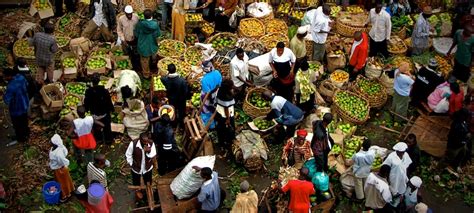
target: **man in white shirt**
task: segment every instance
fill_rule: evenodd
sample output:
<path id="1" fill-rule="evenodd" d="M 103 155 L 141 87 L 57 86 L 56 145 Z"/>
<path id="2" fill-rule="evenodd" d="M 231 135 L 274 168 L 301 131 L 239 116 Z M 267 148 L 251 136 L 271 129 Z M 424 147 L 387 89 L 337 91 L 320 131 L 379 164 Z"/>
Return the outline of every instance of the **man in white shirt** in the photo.
<path id="1" fill-rule="evenodd" d="M 389 204 L 392 200 L 392 194 L 391 194 L 387 179 L 391 171 L 391 167 L 387 165 L 382 165 L 378 173 L 370 173 L 368 177 L 364 186 L 364 190 L 366 199 L 365 203 L 365 207 L 375 210 L 375 212 L 388 212 L 383 210 L 389 209 Z"/>
<path id="2" fill-rule="evenodd" d="M 131 58 L 132 63 L 134 70 L 138 70 L 139 66 L 139 58 L 137 52 L 132 50 L 136 48 L 137 42 L 134 36 L 134 30 L 136 25 L 139 21 L 139 17 L 133 10 L 132 6 L 128 5 L 124 8 L 125 15 L 119 16 L 117 23 L 117 29 L 116 27 L 118 38 L 124 49 Z"/>
<path id="3" fill-rule="evenodd" d="M 355 178 L 355 191 L 356 197 L 359 201 L 360 200 L 364 199 L 364 184 L 371 170 L 371 166 L 374 161 L 375 157 L 375 153 L 374 152 L 369 150 L 371 143 L 367 138 L 362 144 L 362 148 L 359 152 L 354 155 L 352 159 L 354 163 L 353 166 L 353 171 Z"/>
<path id="4" fill-rule="evenodd" d="M 125 154 L 127 162 L 131 167 L 132 178 L 132 182 L 134 186 L 140 186 L 141 181 L 140 180 L 142 176 L 145 184 L 152 183 L 153 162 L 156 156 L 156 149 L 154 144 L 150 137 L 149 133 L 141 133 L 139 139 L 140 140 L 135 140 L 130 143 Z M 137 198 L 141 199 L 143 195 L 137 189 L 136 194 Z"/>
<path id="5" fill-rule="evenodd" d="M 111 29 L 114 29 L 116 24 L 116 14 L 115 9 L 113 5 L 110 0 L 91 0 L 90 7 L 89 11 L 91 12 L 89 21 L 83 31 L 81 36 L 84 37 L 91 38 L 94 34 L 97 28 L 100 28 L 101 33 L 105 40 L 111 42 L 115 41 L 111 33 Z"/>
<path id="6" fill-rule="evenodd" d="M 236 51 L 236 54 L 232 59 L 230 63 L 231 74 L 231 78 L 234 84 L 234 89 L 236 97 L 237 100 L 241 100 L 245 91 L 245 88 L 252 85 L 251 80 L 250 82 L 249 77 L 248 64 L 249 58 L 242 48 L 238 48 Z"/>
<path id="7" fill-rule="evenodd" d="M 387 42 L 390 38 L 391 34 L 391 18 L 389 14 L 382 8 L 382 3 L 377 3 L 376 8 L 372 8 L 369 13 L 367 24 L 367 26 L 370 21 L 372 27 L 369 33 L 370 39 L 370 49 L 369 53 L 371 57 L 376 55 L 381 54 L 385 57 L 388 57 Z"/>
<path id="8" fill-rule="evenodd" d="M 322 13 L 320 13 L 316 12 L 315 15 L 314 20 L 312 24 L 310 29 L 311 31 L 311 35 L 314 42 L 313 49 L 313 60 L 322 61 L 324 57 L 325 53 L 325 45 L 327 38 L 328 35 L 331 28 L 330 24 L 331 20 L 329 19 L 330 11 L 331 11 L 329 5 L 325 4 L 324 4 L 322 8 Z"/>

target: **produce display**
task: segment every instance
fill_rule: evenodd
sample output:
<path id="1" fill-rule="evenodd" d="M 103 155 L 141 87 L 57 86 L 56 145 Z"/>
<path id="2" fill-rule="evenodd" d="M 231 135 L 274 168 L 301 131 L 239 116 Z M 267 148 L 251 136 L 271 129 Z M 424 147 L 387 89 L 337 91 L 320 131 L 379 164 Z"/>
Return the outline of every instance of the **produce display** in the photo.
<path id="1" fill-rule="evenodd" d="M 201 31 L 208 36 L 212 34 L 213 32 L 214 34 L 214 27 L 210 24 L 207 22 L 205 22 L 202 24 Z"/>
<path id="2" fill-rule="evenodd" d="M 285 47 L 289 47 L 289 43 L 288 39 L 285 34 L 279 33 L 272 33 L 261 37 L 260 40 L 265 46 L 266 50 L 270 50 L 276 47 L 276 44 L 279 42 L 283 42 L 285 43 Z"/>
<path id="3" fill-rule="evenodd" d="M 430 52 L 426 52 L 420 55 L 412 55 L 411 58 L 414 63 L 417 63 L 421 65 L 428 65 L 431 58 L 433 58 L 434 54 Z"/>
<path id="4" fill-rule="evenodd" d="M 280 167 L 278 178 L 278 180 L 281 180 L 281 186 L 285 186 L 290 180 L 297 180 L 299 176 L 299 171 L 297 168 L 293 167 Z"/>
<path id="5" fill-rule="evenodd" d="M 116 68 L 117 70 L 121 70 L 130 69 L 132 67 L 129 59 L 123 59 L 125 60 L 120 60 L 115 62 L 116 64 Z"/>
<path id="6" fill-rule="evenodd" d="M 51 8 L 48 1 L 46 0 L 35 0 L 35 6 L 37 10 L 42 10 L 46 9 Z"/>
<path id="7" fill-rule="evenodd" d="M 187 13 L 185 16 L 185 21 L 188 22 L 198 22 L 203 21 L 202 13 Z"/>
<path id="8" fill-rule="evenodd" d="M 70 113 L 73 111 L 69 108 L 63 108 L 60 112 L 60 114 L 59 114 L 62 119 L 65 115 L 71 114 Z"/>
<path id="9" fill-rule="evenodd" d="M 383 62 L 377 58 L 373 57 L 369 57 L 367 61 L 367 63 L 369 66 L 379 70 L 382 70 L 384 66 Z"/>
<path id="10" fill-rule="evenodd" d="M 289 13 L 291 8 L 291 4 L 287 2 L 283 2 L 285 3 L 280 3 L 277 9 L 277 12 L 280 13 L 287 14 Z"/>
<path id="11" fill-rule="evenodd" d="M 396 32 L 406 26 L 407 30 L 410 30 L 414 23 L 413 19 L 408 15 L 404 15 L 399 17 L 397 16 L 392 16 L 391 20 L 392 22 L 392 31 L 395 32 Z"/>
<path id="12" fill-rule="evenodd" d="M 166 91 L 166 88 L 162 82 L 160 76 L 153 76 L 152 81 L 153 79 L 153 91 Z"/>
<path id="13" fill-rule="evenodd" d="M 143 20 L 144 18 L 144 13 L 142 12 L 138 12 L 137 14 L 139 18 L 139 20 Z"/>
<path id="14" fill-rule="evenodd" d="M 356 13 L 344 12 L 340 12 L 338 16 L 338 20 L 337 21 L 344 24 L 345 25 L 357 27 L 364 27 L 368 18 L 368 14 L 366 13 Z"/>
<path id="15" fill-rule="evenodd" d="M 359 78 L 357 82 L 357 86 L 364 92 L 369 96 L 376 95 L 382 91 L 383 86 L 379 83 L 375 81 L 371 81 L 365 78 Z"/>
<path id="16" fill-rule="evenodd" d="M 301 21 L 304 17 L 304 12 L 299 10 L 292 10 L 289 15 L 293 18 L 299 21 Z"/>
<path id="17" fill-rule="evenodd" d="M 76 67 L 76 61 L 74 57 L 67 57 L 63 59 L 62 64 L 64 68 L 72 68 Z"/>
<path id="18" fill-rule="evenodd" d="M 337 144 L 334 144 L 331 149 L 331 152 L 336 155 L 340 154 L 342 152 L 342 148 Z"/>
<path id="19" fill-rule="evenodd" d="M 98 49 L 91 52 L 91 56 L 105 57 L 106 53 L 107 55 L 108 50 L 101 48 Z"/>
<path id="20" fill-rule="evenodd" d="M 58 36 L 59 37 L 56 37 L 57 44 L 59 47 L 63 47 L 67 45 L 68 45 L 68 44 L 70 40 L 70 39 L 66 37 L 62 37 Z"/>
<path id="21" fill-rule="evenodd" d="M 348 6 L 347 8 L 346 6 L 346 11 L 350 13 L 356 14 L 359 13 L 363 13 L 365 10 L 362 8 L 358 6 Z"/>
<path id="22" fill-rule="evenodd" d="M 70 84 L 66 84 L 66 90 L 69 94 L 70 93 L 78 95 L 85 95 L 86 89 L 87 89 L 85 84 L 81 83 L 68 83 Z"/>
<path id="23" fill-rule="evenodd" d="M 200 93 L 193 93 L 192 98 L 191 96 L 191 101 L 192 105 L 196 108 L 199 108 L 200 106 L 200 101 L 201 101 L 200 97 Z"/>
<path id="24" fill-rule="evenodd" d="M 368 116 L 368 112 L 369 110 L 367 101 L 361 98 L 351 94 L 345 91 L 340 91 L 335 94 L 334 99 L 335 103 L 345 112 L 354 117 L 360 120 L 362 120 Z"/>
<path id="25" fill-rule="evenodd" d="M 285 21 L 278 19 L 272 19 L 268 21 L 265 24 L 266 33 L 275 33 L 286 32 L 288 31 L 288 27 Z"/>
<path id="26" fill-rule="evenodd" d="M 253 121 L 253 122 L 256 127 L 260 130 L 265 130 L 269 128 L 274 126 L 276 124 L 271 120 L 269 120 L 258 118 Z"/>
<path id="27" fill-rule="evenodd" d="M 111 119 L 112 123 L 122 124 L 120 123 L 122 123 L 122 119 L 119 113 L 117 112 L 112 112 L 111 115 Z"/>
<path id="28" fill-rule="evenodd" d="M 270 102 L 263 99 L 259 93 L 258 93 L 255 92 L 250 95 L 249 103 L 258 108 L 265 108 L 270 106 Z"/>
<path id="29" fill-rule="evenodd" d="M 67 95 L 64 100 L 64 106 L 69 107 L 77 107 L 81 102 L 80 98 L 76 96 L 71 95 Z"/>
<path id="30" fill-rule="evenodd" d="M 345 134 L 347 134 L 351 132 L 353 128 L 353 126 L 352 125 L 347 123 L 348 124 L 339 124 L 337 127 L 337 129 L 339 129 Z"/>
<path id="31" fill-rule="evenodd" d="M 388 51 L 391 52 L 396 52 L 394 53 L 403 52 L 407 50 L 407 49 L 406 45 L 403 40 L 402 41 L 399 37 L 393 36 L 392 36 L 388 42 Z"/>
<path id="32" fill-rule="evenodd" d="M 363 142 L 363 138 L 362 137 L 354 136 L 349 139 L 344 141 L 344 158 L 347 160 L 352 159 L 353 155 L 357 153 L 359 150 Z"/>
<path id="33" fill-rule="evenodd" d="M 60 18 L 59 21 L 59 30 L 62 32 L 64 32 L 65 26 L 69 24 L 71 21 L 71 16 L 70 18 L 71 14 L 69 13 L 67 13 L 67 14 Z"/>
<path id="34" fill-rule="evenodd" d="M 304 102 L 309 100 L 310 98 L 310 94 L 315 94 L 313 93 L 317 91 L 313 82 L 311 82 L 310 77 L 309 75 L 304 75 L 301 71 L 296 74 L 298 79 L 299 79 L 300 84 L 300 88 L 301 94 L 300 100 Z"/>
<path id="35" fill-rule="evenodd" d="M 382 166 L 383 160 L 380 155 L 376 154 L 374 160 L 374 162 L 372 164 L 371 169 L 374 170 L 378 169 Z"/>
<path id="36" fill-rule="evenodd" d="M 193 66 L 197 66 L 202 60 L 203 56 L 202 51 L 201 52 L 200 48 L 196 47 L 192 46 L 194 47 L 187 48 L 187 49 L 184 56 L 186 62 Z"/>
<path id="37" fill-rule="evenodd" d="M 230 48 L 235 46 L 237 42 L 236 39 L 225 35 L 220 35 L 222 36 L 218 36 L 213 39 L 212 38 L 211 44 L 212 42 L 212 47 L 218 51 L 224 50 L 226 48 Z"/>
<path id="38" fill-rule="evenodd" d="M 389 58 L 389 63 L 394 69 L 399 67 L 402 64 L 400 63 L 406 62 L 410 64 L 409 70 L 413 73 L 414 67 L 414 65 L 410 59 L 409 57 L 399 55 L 394 57 L 390 59 Z"/>
<path id="39" fill-rule="evenodd" d="M 182 42 L 174 40 L 166 39 L 159 42 L 158 55 L 159 55 L 163 57 L 180 57 L 183 55 L 186 48 L 186 45 Z"/>
<path id="40" fill-rule="evenodd" d="M 106 61 L 104 58 L 100 57 L 92 57 L 91 59 L 90 57 L 86 63 L 86 67 L 92 69 L 97 69 L 106 67 L 107 62 Z"/>
<path id="41" fill-rule="evenodd" d="M 104 86 L 107 85 L 108 81 L 109 80 L 100 80 L 98 85 L 100 86 Z"/>
<path id="42" fill-rule="evenodd" d="M 438 64 L 438 71 L 440 71 L 444 76 L 448 76 L 452 70 L 453 67 L 452 66 L 448 60 L 446 58 L 439 55 L 436 55 L 435 58 L 437 60 Z"/>
<path id="43" fill-rule="evenodd" d="M 13 49 L 16 56 L 21 57 L 34 57 L 35 55 L 34 48 L 30 46 L 27 39 L 20 39 L 14 43 L 14 45 Z"/>
<path id="44" fill-rule="evenodd" d="M 117 49 L 113 51 L 113 55 L 116 56 L 123 56 L 124 54 L 123 50 L 119 49 Z"/>
<path id="45" fill-rule="evenodd" d="M 338 83 L 342 83 L 347 81 L 349 78 L 349 73 L 346 72 L 342 70 L 337 70 L 332 73 L 331 73 L 330 77 L 331 81 Z"/>
<path id="46" fill-rule="evenodd" d="M 261 21 L 257 20 L 259 19 L 251 18 L 242 19 L 239 25 L 239 30 L 244 36 L 253 37 L 259 37 L 264 35 L 265 33 L 265 28 Z"/>
<path id="47" fill-rule="evenodd" d="M 191 44 L 197 43 L 198 41 L 198 39 L 196 35 L 194 34 L 189 34 L 185 36 L 185 39 L 186 43 Z"/>
<path id="48" fill-rule="evenodd" d="M 341 6 L 331 6 L 331 10 L 330 15 L 332 17 L 336 17 L 342 9 Z"/>
<path id="49" fill-rule="evenodd" d="M 309 66 L 309 70 L 311 70 L 318 71 L 322 65 L 318 62 L 314 63 L 308 62 Z"/>
<path id="50" fill-rule="evenodd" d="M 173 58 L 164 58 L 159 61 L 158 62 L 158 68 L 160 72 L 160 74 L 166 74 L 168 73 L 167 68 L 169 64 L 173 64 L 176 66 L 176 70 L 179 75 L 184 77 L 187 76 L 188 70 L 190 70 L 189 65 L 187 65 L 184 61 Z"/>
<path id="51" fill-rule="evenodd" d="M 167 114 L 170 118 L 174 118 L 175 112 L 173 108 L 171 107 L 162 107 L 161 109 L 160 107 L 159 116 L 161 116 Z"/>

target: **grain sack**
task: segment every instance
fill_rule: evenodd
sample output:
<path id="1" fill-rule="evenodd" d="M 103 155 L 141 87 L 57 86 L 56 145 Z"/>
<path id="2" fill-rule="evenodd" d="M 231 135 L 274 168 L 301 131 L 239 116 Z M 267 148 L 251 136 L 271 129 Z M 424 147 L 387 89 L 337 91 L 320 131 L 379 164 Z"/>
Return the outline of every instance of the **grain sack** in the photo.
<path id="1" fill-rule="evenodd" d="M 200 172 L 198 172 L 191 167 L 196 166 L 201 168 L 208 167 L 213 169 L 215 162 L 215 155 L 210 156 L 205 156 L 197 157 L 190 161 L 174 180 L 171 182 L 170 186 L 172 193 L 179 199 L 183 199 L 191 197 L 193 194 L 199 190 L 203 183 L 203 180 L 200 175 Z"/>
<path id="2" fill-rule="evenodd" d="M 345 192 L 347 197 L 352 197 L 353 192 L 354 194 L 355 182 L 355 178 L 353 172 L 352 167 L 351 167 L 345 171 L 340 177 L 340 181 L 342 186 L 343 191 Z"/>
<path id="3" fill-rule="evenodd" d="M 327 57 L 327 63 L 328 71 L 331 72 L 337 69 L 341 68 L 341 69 L 345 68 L 346 64 L 346 59 L 344 55 L 338 55 L 328 54 Z"/>
<path id="4" fill-rule="evenodd" d="M 124 126 L 126 127 L 127 133 L 131 138 L 133 140 L 138 139 L 140 134 L 148 129 L 149 122 L 143 101 L 142 101 L 138 99 L 133 99 L 128 101 L 128 105 L 129 107 L 123 110 L 124 115 L 123 122 Z"/>

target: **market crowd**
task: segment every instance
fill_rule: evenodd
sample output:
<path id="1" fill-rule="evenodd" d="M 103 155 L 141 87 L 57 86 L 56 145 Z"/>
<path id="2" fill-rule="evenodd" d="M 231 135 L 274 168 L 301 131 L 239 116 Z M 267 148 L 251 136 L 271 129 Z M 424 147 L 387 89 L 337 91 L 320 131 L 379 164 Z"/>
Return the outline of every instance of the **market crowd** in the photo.
<path id="1" fill-rule="evenodd" d="M 309 176 L 310 169 L 302 165 L 313 159 L 317 175 L 328 175 L 328 155 L 335 143 L 327 128 L 333 121 L 333 114 L 327 113 L 313 121 L 309 131 L 300 127 L 306 117 L 315 112 L 318 106 L 317 81 L 322 78 L 321 73 L 311 69 L 308 62 L 314 60 L 326 65 L 327 36 L 334 35 L 335 21 L 331 16 L 331 7 L 327 4 L 312 8 L 308 24 L 299 28 L 288 44 L 279 41 L 269 52 L 267 62 L 273 76 L 261 98 L 270 103 L 271 112 L 264 119 L 277 121 L 276 141 L 283 149 L 282 164 L 295 167 L 300 170 L 299 178 L 281 186 L 281 191 L 290 193 L 289 212 L 308 212 L 311 207 L 310 195 L 327 192 L 328 179 L 314 185 Z M 141 99 L 142 79 L 149 79 L 157 70 L 156 66 L 158 45 L 157 39 L 165 31 L 170 31 L 173 39 L 183 41 L 185 36 L 185 14 L 190 10 L 203 14 L 204 20 L 214 23 L 215 31 L 236 33 L 237 24 L 232 26 L 228 21 L 237 18 L 237 23 L 243 17 L 237 13 L 253 2 L 199 0 L 197 6 L 186 0 L 163 1 L 160 5 L 161 21 L 157 21 L 154 7 L 143 11 L 144 18 L 140 19 L 132 6 L 128 5 L 120 10 L 109 0 L 91 0 L 88 20 L 80 36 L 91 39 L 98 30 L 104 41 L 117 43 L 131 58 L 134 70 L 124 70 L 119 74 L 116 92 L 124 110 L 132 107 L 132 100 Z M 453 43 L 446 55 L 454 57 L 454 66 L 449 76 L 442 76 L 437 70 L 439 66 L 434 57 L 415 72 L 409 63 L 402 63 L 392 69 L 394 91 L 390 109 L 398 115 L 407 117 L 410 105 L 423 108 L 431 113 L 448 114 L 453 119 L 448 137 L 445 161 L 450 169 L 457 172 L 471 160 L 471 139 L 472 93 L 466 84 L 470 78 L 474 56 L 473 9 L 454 24 Z M 68 170 L 69 160 L 68 150 L 57 133 L 50 139 L 49 166 L 61 188 L 61 201 L 66 202 L 74 193 L 89 212 L 109 212 L 114 199 L 109 195 L 105 167 L 110 165 L 103 154 L 94 151 L 99 143 L 110 145 L 114 139 L 111 124 L 111 114 L 117 110 L 109 90 L 100 84 L 101 76 L 97 73 L 87 76 L 89 86 L 85 92 L 84 104 L 76 108 L 77 116 L 71 120 L 67 136 L 72 139 L 75 157 L 87 171 L 87 188 L 79 183 L 74 184 Z M 133 185 L 152 183 L 154 167 L 162 176 L 184 165 L 176 139 L 176 131 L 184 132 L 184 121 L 187 114 L 187 102 L 191 97 L 191 85 L 178 72 L 177 64 L 169 64 L 161 80 L 167 92 L 153 95 L 138 102 L 145 105 L 147 127 L 134 134 L 124 154 L 131 171 Z M 365 202 L 365 207 L 376 212 L 402 211 L 407 212 L 430 212 L 422 200 L 420 189 L 424 180 L 414 174 L 420 164 L 420 152 L 415 135 L 411 134 L 403 141 L 395 144 L 378 171 L 370 171 L 375 157 L 370 140 L 364 140 L 360 150 L 352 157 L 355 199 Z M 243 48 L 237 48 L 230 62 L 230 75 L 226 77 L 216 68 L 211 56 L 200 62 L 199 67 L 202 71 L 199 111 L 204 120 L 214 123 L 211 127 L 217 130 L 218 143 L 225 148 L 229 148 L 236 136 L 235 108 L 245 102 L 246 91 L 255 86 L 249 67 L 249 55 Z M 349 81 L 353 82 L 363 74 L 369 57 L 376 56 L 389 57 L 388 47 L 392 33 L 391 16 L 419 12 L 412 31 L 412 56 L 430 51 L 429 42 L 433 29 L 427 20 L 434 12 L 429 5 L 416 8 L 407 1 L 399 1 L 386 5 L 381 2 L 365 6 L 363 1 L 357 1 L 370 12 L 366 24 L 368 31 L 354 31 L 350 50 L 347 54 Z M 54 57 L 58 50 L 58 44 L 54 35 L 55 25 L 49 21 L 42 25 L 43 31 L 27 39 L 35 51 L 37 71 L 33 74 L 24 58 L 17 58 L 14 69 L 4 69 L 3 74 L 8 83 L 3 100 L 7 104 L 18 143 L 26 145 L 29 139 L 29 111 L 43 86 L 54 82 Z M 196 169 L 204 180 L 198 197 L 202 212 L 215 212 L 220 208 L 222 195 L 219 186 L 218 174 L 207 167 Z M 248 181 L 243 181 L 232 212 L 257 212 L 258 197 Z M 308 37 L 313 41 L 313 53 L 308 55 L 305 41 Z M 63 15 L 62 1 L 56 1 L 56 16 Z M 91 193 L 100 194 L 99 201 L 91 203 L 88 199 Z M 76 5 L 66 0 L 67 11 L 74 12 Z M 136 190 L 136 200 L 143 199 L 143 190 Z M 175 113 L 163 113 L 163 109 L 169 109 Z"/>

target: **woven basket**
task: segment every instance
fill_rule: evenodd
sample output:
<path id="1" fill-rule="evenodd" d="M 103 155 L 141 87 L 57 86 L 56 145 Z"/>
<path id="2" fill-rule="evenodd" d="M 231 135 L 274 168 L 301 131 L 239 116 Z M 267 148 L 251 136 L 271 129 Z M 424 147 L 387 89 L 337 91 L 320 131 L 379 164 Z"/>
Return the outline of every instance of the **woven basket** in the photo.
<path id="1" fill-rule="evenodd" d="M 309 59 L 311 59 L 313 54 L 313 46 L 314 42 L 310 40 L 306 40 L 305 38 L 306 55 Z"/>
<path id="2" fill-rule="evenodd" d="M 356 31 L 358 31 L 367 32 L 367 28 L 362 26 L 363 27 L 357 26 L 358 27 L 354 26 L 346 25 L 346 24 L 339 21 L 336 21 L 336 27 L 337 33 L 338 33 L 343 36 L 348 37 L 352 37 Z"/>
<path id="3" fill-rule="evenodd" d="M 272 19 L 267 22 L 265 22 L 265 32 L 268 33 L 277 33 L 288 32 L 288 27 L 285 21 L 284 21 L 280 19 Z"/>
<path id="4" fill-rule="evenodd" d="M 167 57 L 169 58 L 164 58 L 159 60 L 157 63 L 158 70 L 158 74 L 161 76 L 164 76 L 168 74 L 167 66 L 172 63 L 173 64 L 176 66 L 176 72 L 181 76 L 185 78 L 188 76 L 189 72 L 191 69 L 189 65 L 185 62 L 180 61 L 179 59 L 173 58 Z"/>
<path id="5" fill-rule="evenodd" d="M 354 117 L 347 112 L 341 109 L 335 100 L 335 98 L 338 92 L 341 92 L 341 90 L 337 90 L 334 94 L 333 99 L 333 108 L 338 115 L 345 121 L 354 124 L 361 125 L 365 123 L 369 118 L 370 110 L 369 105 L 369 101 L 363 97 L 361 97 L 361 96 L 349 91 L 343 91 L 348 93 L 351 95 L 358 97 L 362 99 L 366 102 L 367 111 L 367 115 L 363 119 L 359 119 Z"/>
<path id="6" fill-rule="evenodd" d="M 235 159 L 236 162 L 244 165 L 245 168 L 250 172 L 254 172 L 259 170 L 263 168 L 264 162 L 260 156 L 254 155 L 253 155 L 248 158 L 244 160 L 242 151 L 240 148 L 240 141 L 237 140 L 236 139 L 232 145 L 232 149 Z"/>
<path id="7" fill-rule="evenodd" d="M 200 48 L 195 46 L 190 46 L 192 47 L 187 48 L 184 54 L 184 56 L 185 62 L 191 65 L 195 65 L 194 66 L 198 65 L 198 63 L 202 61 L 203 57 L 202 52 Z M 196 55 L 190 53 L 197 52 Z"/>
<path id="8" fill-rule="evenodd" d="M 157 55 L 161 58 L 171 57 L 174 58 L 181 58 L 186 50 L 186 44 L 183 42 L 175 40 L 168 39 L 164 39 L 158 43 L 159 49 L 164 48 L 168 49 L 168 53 L 161 53 L 160 50 L 158 50 Z M 176 49 L 176 45 L 182 45 L 184 48 L 180 51 Z M 168 48 L 165 47 L 168 46 Z"/>
<path id="9" fill-rule="evenodd" d="M 196 34 L 187 34 L 185 37 L 185 41 L 186 45 L 190 46 L 194 45 L 194 44 L 199 42 L 198 39 L 198 38 Z M 194 36 L 195 40 L 191 40 L 191 37 Z"/>
<path id="10" fill-rule="evenodd" d="M 397 31 L 396 35 L 401 39 L 405 39 L 407 36 L 407 29 L 404 25 L 400 30 Z"/>
<path id="11" fill-rule="evenodd" d="M 218 33 L 210 37 L 206 40 L 206 43 L 211 44 L 212 44 L 214 40 L 225 37 L 229 38 L 234 42 L 232 43 L 237 44 L 238 38 L 235 34 L 227 32 L 220 32 L 222 33 Z M 216 49 L 218 51 L 227 51 L 234 48 L 236 46 L 234 45 L 229 45 L 231 46 L 227 46 L 220 48 L 213 48 Z"/>
<path id="12" fill-rule="evenodd" d="M 260 40 L 265 46 L 266 50 L 269 51 L 274 48 L 275 48 L 277 43 L 280 42 L 280 41 L 285 43 L 285 47 L 289 47 L 289 40 L 286 34 L 280 33 L 271 33 L 261 37 Z"/>
<path id="13" fill-rule="evenodd" d="M 369 101 L 370 108 L 374 108 L 378 109 L 382 108 L 385 104 L 388 98 L 388 96 L 386 92 L 385 86 L 380 83 L 378 79 L 373 80 L 369 80 L 363 76 L 359 75 L 353 85 L 352 90 L 364 98 Z M 368 94 L 359 87 L 358 84 L 362 79 L 367 79 L 365 80 L 371 81 L 380 85 L 382 88 L 381 92 L 371 95 Z"/>
<path id="14" fill-rule="evenodd" d="M 329 80 L 325 80 L 320 84 L 319 89 L 319 93 L 325 97 L 326 101 L 332 102 L 332 98 L 334 94 L 337 89 Z"/>
<path id="15" fill-rule="evenodd" d="M 264 35 L 265 35 L 265 28 L 263 22 L 256 18 L 246 18 L 241 20 L 238 29 L 238 33 L 240 37 L 254 38 L 258 38 Z M 244 29 L 244 25 L 251 25 L 247 28 L 246 26 Z"/>
<path id="16" fill-rule="evenodd" d="M 249 101 L 251 94 L 255 92 L 260 94 L 269 89 L 259 87 L 255 87 L 255 88 L 248 89 L 243 105 L 243 110 L 245 113 L 253 118 L 254 118 L 267 115 L 271 110 L 271 108 L 270 107 L 260 108 L 256 108 L 258 107 L 252 105 Z"/>
<path id="17" fill-rule="evenodd" d="M 397 42 L 396 45 L 397 46 L 401 47 L 400 49 L 396 51 L 389 48 L 388 47 L 388 52 L 392 54 L 393 55 L 405 55 L 405 54 L 408 50 L 408 49 L 404 41 L 397 36 L 391 36 L 391 39 L 387 42 Z M 389 45 L 390 47 L 390 44 Z"/>
<path id="18" fill-rule="evenodd" d="M 273 10 L 272 12 L 266 15 L 267 16 L 257 17 L 259 18 L 255 17 L 253 18 L 256 18 L 263 22 L 264 23 L 265 23 L 270 20 L 274 18 L 274 15 Z"/>

